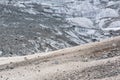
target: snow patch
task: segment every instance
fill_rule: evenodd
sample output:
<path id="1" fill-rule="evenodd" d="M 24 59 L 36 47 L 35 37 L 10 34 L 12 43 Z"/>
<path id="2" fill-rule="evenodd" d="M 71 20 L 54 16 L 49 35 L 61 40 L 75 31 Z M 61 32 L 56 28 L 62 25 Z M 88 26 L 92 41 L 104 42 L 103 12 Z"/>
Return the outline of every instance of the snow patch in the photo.
<path id="1" fill-rule="evenodd" d="M 94 26 L 93 27 L 93 23 L 90 19 L 83 17 L 78 17 L 74 18 L 67 18 L 66 20 L 70 23 L 83 27 L 88 28 L 93 28 Z"/>
<path id="2" fill-rule="evenodd" d="M 107 8 L 108 9 L 103 9 L 96 17 L 97 20 L 104 18 L 114 17 L 118 17 L 119 15 L 117 11 L 113 9 Z"/>

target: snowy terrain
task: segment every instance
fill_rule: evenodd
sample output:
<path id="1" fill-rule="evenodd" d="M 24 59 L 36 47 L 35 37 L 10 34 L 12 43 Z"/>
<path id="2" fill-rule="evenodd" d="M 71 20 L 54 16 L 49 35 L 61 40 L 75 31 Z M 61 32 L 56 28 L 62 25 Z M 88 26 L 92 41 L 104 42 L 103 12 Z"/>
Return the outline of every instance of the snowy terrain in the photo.
<path id="1" fill-rule="evenodd" d="M 98 41 L 102 39 L 114 36 L 120 35 L 120 1 L 118 0 L 0 0 L 0 56 L 12 56 L 21 55 L 32 54 L 40 52 L 45 52 L 59 49 L 78 45 L 90 42 Z"/>

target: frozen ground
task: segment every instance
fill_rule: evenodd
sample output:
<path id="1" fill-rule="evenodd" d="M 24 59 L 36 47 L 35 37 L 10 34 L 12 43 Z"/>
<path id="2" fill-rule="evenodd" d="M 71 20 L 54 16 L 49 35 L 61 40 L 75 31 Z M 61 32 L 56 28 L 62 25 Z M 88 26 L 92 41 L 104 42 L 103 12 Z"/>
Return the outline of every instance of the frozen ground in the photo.
<path id="1" fill-rule="evenodd" d="M 63 48 L 68 47 L 74 46 L 90 42 L 98 41 L 102 39 L 114 36 L 120 35 L 120 1 L 118 0 L 0 0 L 0 56 L 10 56 L 23 55 L 32 54 L 40 52 L 45 52 Z"/>

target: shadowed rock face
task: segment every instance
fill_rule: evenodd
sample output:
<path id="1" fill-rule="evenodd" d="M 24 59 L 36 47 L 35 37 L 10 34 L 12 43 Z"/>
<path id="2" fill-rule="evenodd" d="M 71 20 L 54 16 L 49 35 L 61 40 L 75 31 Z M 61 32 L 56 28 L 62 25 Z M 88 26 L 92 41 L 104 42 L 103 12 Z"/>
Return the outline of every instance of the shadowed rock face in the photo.
<path id="1" fill-rule="evenodd" d="M 119 8 L 117 1 L 113 0 L 117 3 L 114 5 L 105 6 L 111 1 L 103 1 L 101 0 L 96 3 L 94 0 L 87 1 L 83 0 L 74 0 L 76 1 L 70 0 L 62 1 L 56 0 L 58 1 L 53 0 L 49 1 L 49 0 L 10 0 L 6 1 L 2 0 L 0 2 L 0 56 L 11 56 L 22 55 L 33 54 L 37 52 L 45 52 L 49 51 L 77 45 L 90 42 L 95 41 L 112 36 L 120 35 L 119 34 L 119 30 L 115 31 L 106 32 L 101 29 L 107 28 L 106 27 L 106 25 L 109 26 L 111 22 L 118 21 L 120 20 L 119 17 Z M 103 19 L 102 17 L 98 15 L 103 8 L 104 10 L 106 6 L 107 7 L 116 11 L 116 13 L 113 11 L 116 15 L 115 17 L 113 16 L 109 18 L 104 15 Z M 79 25 L 66 20 L 68 18 L 75 18 L 77 17 L 85 17 L 86 24 L 81 24 Z M 90 19 L 93 23 L 92 27 L 88 27 L 92 25 L 90 25 L 87 27 L 85 27 Z M 98 25 L 103 22 L 101 21 L 105 19 L 105 24 L 101 24 L 102 28 Z M 83 6 L 89 5 L 88 6 L 82 9 L 80 5 L 79 7 L 80 3 Z M 96 18 L 97 14 L 100 19 Z M 88 12 L 87 7 L 90 7 Z M 77 8 L 75 5 L 78 4 Z M 117 15 L 118 12 L 118 16 Z"/>

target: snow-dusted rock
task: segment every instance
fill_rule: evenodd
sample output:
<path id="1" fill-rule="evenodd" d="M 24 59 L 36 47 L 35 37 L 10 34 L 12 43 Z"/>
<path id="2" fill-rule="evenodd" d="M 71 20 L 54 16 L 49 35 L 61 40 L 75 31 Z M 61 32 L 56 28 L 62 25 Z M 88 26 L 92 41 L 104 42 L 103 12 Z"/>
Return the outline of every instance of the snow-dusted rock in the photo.
<path id="1" fill-rule="evenodd" d="M 116 4 L 117 3 L 113 1 L 109 1 L 107 5 L 107 7 L 112 6 Z"/>
<path id="2" fill-rule="evenodd" d="M 109 7 L 113 6 L 111 7 L 116 6 L 116 8 L 120 8 L 118 6 L 120 5 L 120 1 L 110 1 L 107 3 L 107 7 Z"/>
<path id="3" fill-rule="evenodd" d="M 93 27 L 93 23 L 90 19 L 83 17 L 78 17 L 74 18 L 67 18 L 67 21 L 71 23 L 82 27 L 89 28 L 93 28 L 94 26 Z"/>
<path id="4" fill-rule="evenodd" d="M 104 2 L 109 2 L 109 0 L 100 0 Z"/>
<path id="5" fill-rule="evenodd" d="M 103 19 L 101 20 L 97 23 L 100 29 L 101 28 L 102 30 L 102 28 L 105 24 L 105 21 L 109 20 L 107 19 Z"/>
<path id="6" fill-rule="evenodd" d="M 100 25 L 99 25 L 102 30 L 105 31 L 109 32 L 110 31 L 116 31 L 120 30 L 120 21 L 115 21 L 109 24 L 109 26 L 103 27 L 105 24 L 105 20 L 104 20 L 102 21 L 101 21 Z"/>
<path id="7" fill-rule="evenodd" d="M 100 4 L 100 0 L 93 0 L 93 4 L 95 5 L 99 5 Z"/>
<path id="8" fill-rule="evenodd" d="M 113 22 L 106 28 L 103 30 L 110 31 L 116 31 L 120 30 L 120 21 L 117 21 Z"/>
<path id="9" fill-rule="evenodd" d="M 117 11 L 113 9 L 107 8 L 108 9 L 103 9 L 96 17 L 97 20 L 104 18 L 108 18 L 111 17 L 109 18 L 114 17 L 118 17 L 119 15 Z"/>

